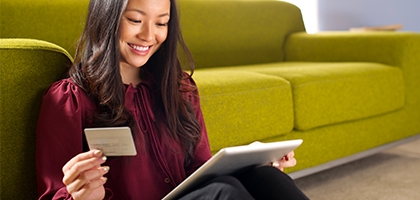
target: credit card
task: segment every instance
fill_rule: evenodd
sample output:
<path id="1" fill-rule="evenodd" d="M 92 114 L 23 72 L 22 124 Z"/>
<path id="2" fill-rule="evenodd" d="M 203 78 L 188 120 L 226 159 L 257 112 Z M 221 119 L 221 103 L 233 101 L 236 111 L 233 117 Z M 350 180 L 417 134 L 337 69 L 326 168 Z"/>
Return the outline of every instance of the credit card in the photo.
<path id="1" fill-rule="evenodd" d="M 90 149 L 97 149 L 102 150 L 105 156 L 133 156 L 137 155 L 136 149 L 134 143 L 130 127 L 108 127 L 106 128 L 87 128 L 84 130 L 87 141 Z"/>

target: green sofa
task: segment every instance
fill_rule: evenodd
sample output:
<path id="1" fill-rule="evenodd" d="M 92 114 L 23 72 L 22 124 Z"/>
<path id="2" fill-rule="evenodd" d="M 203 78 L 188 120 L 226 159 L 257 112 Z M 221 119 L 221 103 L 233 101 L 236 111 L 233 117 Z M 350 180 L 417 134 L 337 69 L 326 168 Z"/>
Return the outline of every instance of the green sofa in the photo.
<path id="1" fill-rule="evenodd" d="M 248 144 L 254 141 L 268 142 L 301 138 L 305 142 L 295 151 L 298 161 L 297 166 L 287 171 L 294 179 L 372 154 L 386 148 L 420 137 L 420 34 L 404 32 L 377 32 L 363 33 L 333 32 L 306 34 L 300 10 L 296 7 L 283 1 L 267 0 L 179 0 L 182 30 L 186 41 L 195 58 L 197 69 L 193 75 L 199 88 L 202 108 L 206 122 L 212 151 L 216 153 L 221 147 Z M 88 0 L 20 0 L 1 0 L 0 63 L 1 81 L 0 86 L 1 98 L 1 178 L 0 193 L 2 199 L 36 199 L 35 168 L 35 128 L 41 96 L 48 85 L 62 77 L 72 60 L 76 42 L 83 26 Z"/>

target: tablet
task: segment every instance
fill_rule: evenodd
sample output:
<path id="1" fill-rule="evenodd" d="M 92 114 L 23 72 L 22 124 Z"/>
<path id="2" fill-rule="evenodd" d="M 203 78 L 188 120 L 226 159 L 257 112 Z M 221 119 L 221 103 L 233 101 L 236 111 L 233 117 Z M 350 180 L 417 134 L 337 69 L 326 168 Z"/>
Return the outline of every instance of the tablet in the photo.
<path id="1" fill-rule="evenodd" d="M 89 149 L 98 149 L 102 150 L 105 156 L 134 156 L 137 154 L 132 135 L 130 127 L 108 127 L 106 128 L 87 128 L 84 130 Z"/>
<path id="2" fill-rule="evenodd" d="M 271 162 L 277 161 L 296 148 L 304 141 L 300 139 L 292 140 L 278 142 L 262 143 L 254 143 L 251 145 L 237 146 L 224 148 L 219 151 L 210 159 L 199 168 L 163 198 L 163 200 L 167 200 L 179 198 L 195 186 L 218 176 L 231 174 L 255 167 L 269 164 Z"/>

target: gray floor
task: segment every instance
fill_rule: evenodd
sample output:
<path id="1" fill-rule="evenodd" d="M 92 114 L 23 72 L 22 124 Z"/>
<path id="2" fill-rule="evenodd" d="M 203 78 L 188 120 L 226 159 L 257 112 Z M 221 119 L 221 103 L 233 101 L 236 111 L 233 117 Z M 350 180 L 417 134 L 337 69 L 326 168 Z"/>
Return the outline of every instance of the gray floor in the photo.
<path id="1" fill-rule="evenodd" d="M 324 171 L 301 178 L 295 180 L 298 187 L 302 189 L 309 198 L 316 200 L 327 200 L 331 199 L 348 200 L 360 199 L 373 200 L 379 199 L 390 200 L 420 200 L 420 139 L 389 149 L 374 155 L 343 165 Z"/>

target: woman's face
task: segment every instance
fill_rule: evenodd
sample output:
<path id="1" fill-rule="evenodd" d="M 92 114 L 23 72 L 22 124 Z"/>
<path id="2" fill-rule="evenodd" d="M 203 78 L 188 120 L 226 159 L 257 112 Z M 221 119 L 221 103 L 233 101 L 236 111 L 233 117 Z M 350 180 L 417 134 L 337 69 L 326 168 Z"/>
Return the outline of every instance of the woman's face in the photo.
<path id="1" fill-rule="evenodd" d="M 170 17 L 170 0 L 129 0 L 127 7 L 122 16 L 120 28 L 120 50 L 121 56 L 120 67 L 142 67 L 154 53 L 158 50 L 162 43 L 166 40 L 168 32 L 168 24 Z"/>

